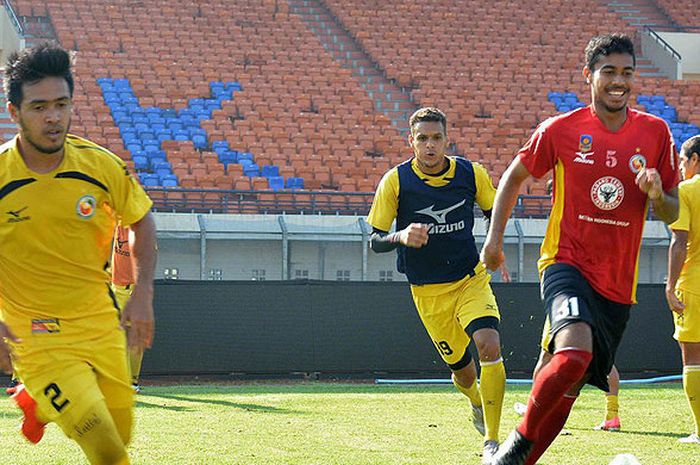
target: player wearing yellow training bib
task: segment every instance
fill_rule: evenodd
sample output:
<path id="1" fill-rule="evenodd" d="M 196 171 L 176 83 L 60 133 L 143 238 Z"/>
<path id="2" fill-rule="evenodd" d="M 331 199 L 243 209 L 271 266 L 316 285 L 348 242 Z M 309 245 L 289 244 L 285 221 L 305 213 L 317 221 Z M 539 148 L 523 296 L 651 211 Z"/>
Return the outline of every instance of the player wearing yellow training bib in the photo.
<path id="1" fill-rule="evenodd" d="M 683 363 L 683 385 L 694 418 L 695 432 L 689 436 L 678 440 L 683 443 L 700 444 L 700 136 L 693 136 L 682 145 L 680 156 L 680 168 L 684 181 L 679 184 L 679 213 L 678 220 L 670 225 L 672 237 L 669 253 L 668 278 L 666 288 L 666 296 L 670 309 L 674 312 L 675 330 L 674 336 L 681 348 Z"/>
<path id="2" fill-rule="evenodd" d="M 493 205 L 495 189 L 484 167 L 461 157 L 446 157 L 445 152 L 448 143 L 446 117 L 439 109 L 424 108 L 415 112 L 409 121 L 410 131 L 409 142 L 416 156 L 387 172 L 379 184 L 367 221 L 373 228 L 371 244 L 373 250 L 380 253 L 397 249 L 397 269 L 407 276 L 418 313 L 437 350 L 452 372 L 454 385 L 471 400 L 474 424 L 485 437 L 483 460 L 487 464 L 498 446 L 498 434 L 505 384 L 505 370 L 501 356 L 498 326 L 500 318 L 495 298 L 489 284 L 490 278 L 479 258 L 472 232 L 474 224 L 474 203 L 488 215 Z M 477 386 L 475 364 L 467 348 L 472 338 L 478 347 L 481 368 L 480 391 Z M 388 234 L 395 219 L 397 232 Z"/>
<path id="3" fill-rule="evenodd" d="M 0 263 L 0 314 L 4 327 L 11 331 L 10 343 L 13 365 L 24 385 L 22 392 L 36 402 L 36 417 L 43 422 L 56 422 L 67 436 L 76 441 L 92 464 L 129 464 L 126 448 L 131 436 L 133 401 L 126 355 L 126 338 L 122 326 L 131 325 L 130 345 L 149 347 L 153 336 L 152 282 L 155 259 L 155 227 L 150 211 L 152 203 L 138 183 L 129 174 L 123 161 L 107 150 L 87 140 L 67 134 L 71 119 L 73 82 L 68 52 L 54 45 L 44 44 L 12 55 L 6 67 L 5 82 L 9 112 L 19 127 L 18 136 L 0 147 Z M 136 302 L 120 317 L 109 286 L 110 276 L 107 270 L 116 222 L 132 226 L 139 273 Z M 18 402 L 27 415 L 26 404 Z"/>

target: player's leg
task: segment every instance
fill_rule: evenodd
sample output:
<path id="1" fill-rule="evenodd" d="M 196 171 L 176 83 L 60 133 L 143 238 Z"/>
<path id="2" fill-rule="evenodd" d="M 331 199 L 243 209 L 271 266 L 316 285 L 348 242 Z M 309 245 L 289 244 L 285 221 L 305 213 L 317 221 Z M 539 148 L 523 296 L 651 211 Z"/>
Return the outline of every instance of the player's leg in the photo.
<path id="1" fill-rule="evenodd" d="M 540 371 L 535 379 L 525 415 L 521 423 L 502 446 L 494 460 L 494 465 L 524 464 L 531 451 L 540 437 L 540 431 L 547 422 L 550 415 L 555 413 L 563 403 L 564 396 L 578 386 L 585 376 L 592 358 L 593 346 L 592 330 L 593 320 L 588 299 L 591 290 L 576 268 L 563 264 L 555 264 L 547 268 L 544 273 L 542 286 L 546 312 L 552 327 L 551 332 L 554 336 L 553 357 Z M 547 439 L 552 433 L 549 428 L 543 432 L 543 440 Z M 563 423 L 558 427 L 557 434 L 561 429 Z"/>
<path id="2" fill-rule="evenodd" d="M 675 330 L 674 337 L 678 340 L 682 355 L 683 369 L 683 385 L 695 426 L 695 432 L 689 436 L 678 440 L 683 443 L 689 443 L 700 444 L 700 295 L 678 290 L 677 296 L 685 306 L 683 315 L 675 315 Z"/>
<path id="3" fill-rule="evenodd" d="M 140 392 L 141 388 L 139 383 L 139 379 L 142 363 L 144 352 L 143 350 L 136 348 L 129 348 L 129 361 L 132 387 L 136 393 Z"/>
<path id="4" fill-rule="evenodd" d="M 605 418 L 601 424 L 595 427 L 596 430 L 613 431 L 619 431 L 621 427 L 621 424 L 619 416 L 619 402 L 618 398 L 619 392 L 619 385 L 620 381 L 618 369 L 613 364 L 613 366 L 608 376 L 608 383 L 610 388 L 606 394 L 606 407 Z"/>
<path id="5" fill-rule="evenodd" d="M 472 413 L 472 421 L 475 427 L 480 433 L 484 434 L 483 412 L 480 393 L 476 379 L 476 371 L 475 364 L 470 353 L 467 349 L 470 341 L 466 333 L 454 318 L 454 311 L 458 295 L 457 291 L 450 292 L 438 295 L 422 295 L 422 289 L 412 288 L 413 297 L 416 308 L 426 330 L 443 360 L 451 370 L 453 383 L 458 391 L 465 395 L 470 401 Z"/>
<path id="6" fill-rule="evenodd" d="M 129 461 L 125 444 L 113 418 L 113 416 L 103 399 L 94 403 L 86 409 L 84 415 L 76 421 L 67 422 L 61 421 L 57 422 L 67 436 L 76 441 L 81 448 L 92 465 L 129 465 Z"/>

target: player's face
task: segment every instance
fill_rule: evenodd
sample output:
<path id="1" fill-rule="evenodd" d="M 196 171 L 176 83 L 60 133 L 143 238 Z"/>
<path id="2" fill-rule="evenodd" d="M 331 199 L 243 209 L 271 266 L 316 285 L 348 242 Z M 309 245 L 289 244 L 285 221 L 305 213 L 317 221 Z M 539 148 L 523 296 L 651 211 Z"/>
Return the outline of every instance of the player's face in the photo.
<path id="1" fill-rule="evenodd" d="M 593 66 L 594 70 L 584 68 L 584 75 L 591 84 L 592 100 L 597 111 L 603 110 L 612 113 L 625 110 L 633 87 L 635 73 L 634 60 L 630 54 L 622 53 L 614 53 L 607 56 L 601 56 L 597 63 Z"/>
<path id="2" fill-rule="evenodd" d="M 409 136 L 409 142 L 414 152 L 418 165 L 422 172 L 429 174 L 435 174 L 440 172 L 443 168 L 446 160 L 445 156 L 445 152 L 448 142 L 442 122 L 430 121 L 428 122 L 420 122 L 414 125 Z"/>
<path id="3" fill-rule="evenodd" d="M 57 77 L 47 77 L 35 83 L 22 85 L 23 96 L 22 102 L 18 107 L 8 102 L 8 109 L 13 119 L 20 127 L 20 141 L 24 150 L 31 150 L 43 154 L 51 155 L 59 153 L 63 148 L 64 143 L 70 124 L 72 112 L 72 103 L 68 84 L 65 79 Z"/>
<path id="4" fill-rule="evenodd" d="M 680 161 L 679 166 L 682 178 L 682 179 L 687 180 L 692 178 L 696 174 L 700 173 L 700 154 L 692 154 L 689 156 L 685 152 L 681 152 L 679 156 Z"/>

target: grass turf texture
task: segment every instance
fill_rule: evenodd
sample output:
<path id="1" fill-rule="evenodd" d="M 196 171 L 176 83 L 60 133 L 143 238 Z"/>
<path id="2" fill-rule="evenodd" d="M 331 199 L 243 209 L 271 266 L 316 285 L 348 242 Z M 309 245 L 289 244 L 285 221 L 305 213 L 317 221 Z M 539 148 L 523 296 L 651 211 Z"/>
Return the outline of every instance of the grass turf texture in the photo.
<path id="1" fill-rule="evenodd" d="M 296 384 L 262 384 L 147 387 L 137 398 L 135 433 L 129 452 L 134 465 L 188 464 L 292 465 L 479 464 L 482 439 L 471 425 L 467 400 L 450 386 L 382 386 L 354 384 L 300 383 Z M 607 465 L 616 454 L 633 453 L 643 465 L 691 465 L 700 463 L 700 446 L 678 444 L 677 439 L 692 432 L 690 415 L 680 383 L 638 387 L 623 387 L 620 399 L 623 432 L 618 433 L 598 432 L 591 429 L 603 419 L 604 395 L 595 389 L 586 389 L 577 403 L 566 427 L 573 435 L 560 437 L 538 463 L 545 465 Z M 86 463 L 76 444 L 66 439 L 56 425 L 50 425 L 44 438 L 38 446 L 30 446 L 16 430 L 21 416 L 8 397 L 0 401 L 0 453 L 3 465 L 73 465 Z M 526 401 L 528 386 L 507 386 L 501 434 L 502 440 L 519 421 L 512 409 L 513 401 Z"/>

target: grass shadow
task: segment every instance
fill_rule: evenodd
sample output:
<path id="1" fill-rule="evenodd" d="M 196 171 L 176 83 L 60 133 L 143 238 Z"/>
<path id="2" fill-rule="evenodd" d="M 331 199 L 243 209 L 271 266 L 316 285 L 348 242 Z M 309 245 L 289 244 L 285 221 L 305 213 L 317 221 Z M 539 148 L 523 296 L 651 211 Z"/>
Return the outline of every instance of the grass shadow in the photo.
<path id="1" fill-rule="evenodd" d="M 145 402 L 141 400 L 137 400 L 135 405 L 137 408 L 154 409 L 160 409 L 178 412 L 188 411 L 192 411 L 193 409 L 189 407 L 168 405 L 163 405 L 152 403 Z"/>
<path id="2" fill-rule="evenodd" d="M 300 414 L 305 413 L 295 410 L 287 409 L 249 403 L 232 402 L 223 400 L 205 399 L 194 397 L 189 397 L 177 395 L 146 393 L 142 393 L 139 395 L 143 397 L 162 398 L 187 402 L 208 404 L 234 408 L 248 411 L 272 413 L 289 414 Z"/>
<path id="3" fill-rule="evenodd" d="M 658 437 L 681 438 L 687 436 L 687 434 L 683 434 L 666 432 L 644 431 L 640 431 L 630 430 L 625 429 L 620 431 L 614 432 L 605 432 L 600 434 L 604 434 L 621 435 L 619 436 L 628 435 L 654 436 Z M 586 428 L 566 427 L 567 430 L 576 431 L 589 432 L 592 430 Z"/>

